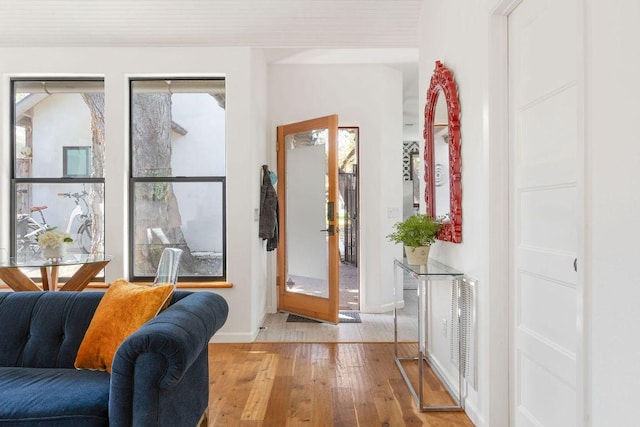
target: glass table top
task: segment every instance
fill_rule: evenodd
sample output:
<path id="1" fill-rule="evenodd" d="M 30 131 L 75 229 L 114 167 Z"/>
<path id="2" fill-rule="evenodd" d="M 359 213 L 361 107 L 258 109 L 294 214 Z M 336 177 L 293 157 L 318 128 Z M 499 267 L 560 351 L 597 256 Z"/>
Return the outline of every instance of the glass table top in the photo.
<path id="1" fill-rule="evenodd" d="M 437 276 L 463 276 L 464 273 L 438 261 L 429 259 L 427 264 L 421 265 L 409 264 L 406 258 L 401 259 L 396 259 L 395 262 L 399 267 L 408 272 L 413 274 L 413 275 L 425 278 Z"/>
<path id="2" fill-rule="evenodd" d="M 25 256 L 14 257 L 0 256 L 0 268 L 23 267 L 45 267 L 54 266 L 77 265 L 81 265 L 101 262 L 110 261 L 112 257 L 110 255 L 100 254 L 68 254 L 60 259 L 48 259 L 38 256 L 31 257 Z"/>

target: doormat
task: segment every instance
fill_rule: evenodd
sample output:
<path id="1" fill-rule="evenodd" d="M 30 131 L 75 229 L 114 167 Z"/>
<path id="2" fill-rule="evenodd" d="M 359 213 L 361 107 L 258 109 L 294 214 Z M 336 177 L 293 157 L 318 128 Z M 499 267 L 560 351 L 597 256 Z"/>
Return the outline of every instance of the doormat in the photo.
<path id="1" fill-rule="evenodd" d="M 340 311 L 339 314 L 339 323 L 361 323 L 361 321 L 360 316 L 358 312 L 350 311 Z"/>
<path id="2" fill-rule="evenodd" d="M 286 321 L 287 323 L 291 322 L 310 323 L 321 323 L 320 321 L 297 315 L 289 313 Z"/>
<path id="3" fill-rule="evenodd" d="M 339 323 L 361 323 L 361 319 L 358 312 L 348 311 L 340 311 L 339 314 Z M 289 313 L 286 322 L 315 323 L 323 323 L 317 320 Z"/>

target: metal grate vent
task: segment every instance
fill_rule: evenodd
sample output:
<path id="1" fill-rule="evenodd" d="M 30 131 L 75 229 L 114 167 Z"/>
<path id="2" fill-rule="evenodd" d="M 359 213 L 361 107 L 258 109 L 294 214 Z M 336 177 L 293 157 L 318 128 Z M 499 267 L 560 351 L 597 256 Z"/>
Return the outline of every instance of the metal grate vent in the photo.
<path id="1" fill-rule="evenodd" d="M 470 386 L 476 389 L 477 377 L 477 346 L 476 337 L 477 333 L 476 324 L 476 281 L 466 277 L 454 283 L 451 289 L 451 323 L 450 346 L 451 362 L 458 368 L 458 353 L 460 352 L 460 362 L 462 375 Z M 460 298 L 460 308 L 458 313 L 458 308 L 457 299 Z M 458 336 L 459 332 L 461 337 L 461 341 L 458 341 Z"/>

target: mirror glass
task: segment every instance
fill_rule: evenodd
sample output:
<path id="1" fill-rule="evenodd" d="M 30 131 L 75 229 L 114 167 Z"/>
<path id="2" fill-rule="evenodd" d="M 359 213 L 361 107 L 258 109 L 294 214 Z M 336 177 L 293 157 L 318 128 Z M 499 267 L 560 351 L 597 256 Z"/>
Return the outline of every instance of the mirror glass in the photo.
<path id="1" fill-rule="evenodd" d="M 434 142 L 434 174 L 435 196 L 435 217 L 447 220 L 450 216 L 450 202 L 449 179 L 449 148 L 448 113 L 445 98 L 440 92 L 436 103 L 435 118 L 433 126 Z"/>
<path id="2" fill-rule="evenodd" d="M 412 199 L 413 214 L 418 214 L 419 210 L 421 194 L 420 191 L 420 182 L 422 181 L 423 171 L 421 167 L 421 162 L 419 154 L 419 151 L 416 149 L 410 152 L 410 180 L 412 181 L 412 185 L 413 201 Z"/>

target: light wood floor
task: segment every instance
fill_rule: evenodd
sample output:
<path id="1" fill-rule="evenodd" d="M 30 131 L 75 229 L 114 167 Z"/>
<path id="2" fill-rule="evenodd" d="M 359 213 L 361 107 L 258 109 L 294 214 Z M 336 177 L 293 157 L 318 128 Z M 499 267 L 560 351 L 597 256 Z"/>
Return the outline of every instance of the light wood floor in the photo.
<path id="1" fill-rule="evenodd" d="M 463 412 L 422 413 L 417 410 L 408 388 L 395 365 L 393 344 L 387 343 L 244 343 L 240 344 L 209 344 L 210 379 L 209 426 L 283 427 L 288 426 L 386 427 L 407 426 L 474 426 Z M 429 372 L 424 382 L 429 404 L 451 404 L 449 395 Z M 405 343 L 400 345 L 400 353 L 412 351 L 415 344 Z M 418 369 L 408 366 L 408 374 L 413 377 Z"/>
<path id="2" fill-rule="evenodd" d="M 411 426 L 443 427 L 448 426 L 474 426 L 464 412 L 422 413 L 418 411 L 409 390 L 394 362 L 393 331 L 393 312 L 379 314 L 360 313 L 362 324 L 345 323 L 336 325 L 313 323 L 286 323 L 287 313 L 268 314 L 255 342 L 240 344 L 210 344 L 210 389 L 209 426 L 283 427 L 288 426 L 384 427 Z M 402 357 L 415 355 L 417 336 L 417 299 L 415 289 L 406 289 L 404 293 L 404 307 L 398 310 L 399 351 Z M 452 401 L 440 382 L 429 371 L 424 384 L 428 404 L 451 405 Z M 417 365 L 406 361 L 405 368 L 411 377 L 417 379 Z M 405 281 L 409 288 L 412 284 Z"/>
<path id="3" fill-rule="evenodd" d="M 260 342 L 393 342 L 394 338 L 393 311 L 379 314 L 360 313 L 362 323 L 344 323 L 337 325 L 313 323 L 287 323 L 287 313 L 268 314 L 263 323 L 263 329 L 259 333 L 255 341 Z M 404 307 L 398 310 L 398 341 L 416 342 L 418 337 L 417 324 L 417 299 L 416 290 L 406 289 L 404 293 Z"/>

